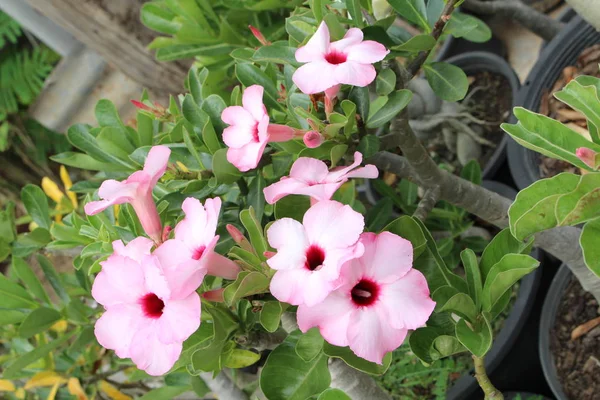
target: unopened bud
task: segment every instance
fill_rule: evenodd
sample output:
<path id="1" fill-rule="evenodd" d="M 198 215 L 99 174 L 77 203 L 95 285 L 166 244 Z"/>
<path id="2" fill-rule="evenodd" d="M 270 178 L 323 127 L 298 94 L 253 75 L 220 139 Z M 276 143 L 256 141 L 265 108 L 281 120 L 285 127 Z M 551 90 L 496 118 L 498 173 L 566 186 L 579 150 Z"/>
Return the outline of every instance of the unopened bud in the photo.
<path id="1" fill-rule="evenodd" d="M 254 36 L 263 46 L 267 46 L 271 44 L 258 29 L 251 25 L 249 25 L 249 28 Z"/>
<path id="2" fill-rule="evenodd" d="M 598 153 L 588 148 L 584 148 L 582 147 L 576 149 L 576 156 L 586 164 L 592 168 L 593 169 L 597 169 L 598 167 L 596 160 Z"/>
<path id="3" fill-rule="evenodd" d="M 309 131 L 304 134 L 303 140 L 304 144 L 309 148 L 314 148 L 318 147 L 324 142 L 324 138 L 319 132 L 315 131 Z"/>
<path id="4" fill-rule="evenodd" d="M 146 111 L 153 112 L 153 109 L 139 101 L 135 100 L 131 100 L 131 103 L 137 108 Z"/>
<path id="5" fill-rule="evenodd" d="M 227 224 L 226 227 L 227 230 L 230 235 L 237 244 L 241 244 L 246 238 L 238 228 L 231 224 Z"/>
<path id="6" fill-rule="evenodd" d="M 220 289 L 211 290 L 204 293 L 203 292 L 201 296 L 205 299 L 209 301 L 216 302 L 224 302 L 224 288 L 220 288 Z"/>

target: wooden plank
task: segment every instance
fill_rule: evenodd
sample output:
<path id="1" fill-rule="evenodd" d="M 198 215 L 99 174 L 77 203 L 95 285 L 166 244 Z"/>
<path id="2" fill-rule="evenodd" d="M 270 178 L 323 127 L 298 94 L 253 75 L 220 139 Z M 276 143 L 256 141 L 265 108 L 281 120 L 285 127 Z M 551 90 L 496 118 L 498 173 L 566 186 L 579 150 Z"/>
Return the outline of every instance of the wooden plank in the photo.
<path id="1" fill-rule="evenodd" d="M 118 0 L 119 8 L 118 15 L 114 15 L 114 3 L 107 3 L 113 6 L 106 6 L 102 0 L 24 0 L 32 7 L 62 27 L 80 41 L 96 51 L 108 62 L 144 86 L 158 93 L 178 94 L 183 90 L 183 85 L 187 72 L 187 67 L 179 63 L 163 63 L 156 61 L 153 54 L 145 48 L 146 43 L 142 43 L 140 37 L 147 38 L 148 32 L 141 35 L 131 31 L 135 24 L 139 24 L 139 9 L 142 3 L 138 0 Z M 119 18 L 124 16 L 136 17 L 132 19 Z"/>

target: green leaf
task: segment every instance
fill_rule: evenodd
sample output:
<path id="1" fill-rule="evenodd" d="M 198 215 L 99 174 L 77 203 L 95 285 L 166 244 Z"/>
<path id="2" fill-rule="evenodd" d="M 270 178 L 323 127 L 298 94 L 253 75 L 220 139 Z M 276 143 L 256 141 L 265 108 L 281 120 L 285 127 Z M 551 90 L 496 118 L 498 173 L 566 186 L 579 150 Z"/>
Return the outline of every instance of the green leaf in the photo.
<path id="1" fill-rule="evenodd" d="M 357 27 L 362 29 L 364 26 L 364 24 L 362 12 L 362 8 L 359 0 L 345 0 L 346 8 L 350 16 Z"/>
<path id="2" fill-rule="evenodd" d="M 131 171 L 137 168 L 129 161 L 124 160 L 102 149 L 94 136 L 90 132 L 89 126 L 80 124 L 69 127 L 67 134 L 67 138 L 72 145 L 83 151 L 95 159 L 101 162 L 111 164 L 116 164 L 126 171 Z"/>
<path id="3" fill-rule="evenodd" d="M 491 39 L 492 35 L 491 29 L 490 29 L 485 22 L 474 16 L 454 11 L 451 16 L 451 18 L 444 29 L 444 33 L 448 33 L 459 38 L 461 37 L 472 42 L 481 43 L 487 42 Z"/>
<path id="4" fill-rule="evenodd" d="M 330 388 L 321 393 L 317 399 L 318 400 L 351 400 L 351 398 L 345 393 L 342 390 L 338 389 Z"/>
<path id="5" fill-rule="evenodd" d="M 399 195 L 406 204 L 411 205 L 416 204 L 418 197 L 418 192 L 419 188 L 418 185 L 406 179 L 401 179 L 399 186 Z"/>
<path id="6" fill-rule="evenodd" d="M 389 3 L 400 16 L 424 29 L 428 33 L 432 31 L 427 20 L 427 14 L 425 2 L 424 0 L 388 0 Z"/>
<path id="7" fill-rule="evenodd" d="M 180 59 L 187 59 L 200 56 L 210 56 L 212 57 L 229 55 L 234 50 L 239 48 L 239 45 L 233 45 L 225 43 L 220 43 L 216 44 L 205 45 L 197 44 L 180 44 L 158 49 L 155 56 L 157 60 L 162 62 L 179 60 Z"/>
<path id="8" fill-rule="evenodd" d="M 226 125 L 221 118 L 222 113 L 226 107 L 225 101 L 219 96 L 215 94 L 211 94 L 204 100 L 201 107 L 204 112 L 209 116 L 212 126 L 216 131 L 220 133 L 225 129 Z M 204 138 L 204 130 L 206 127 L 205 123 L 202 133 Z"/>
<path id="9" fill-rule="evenodd" d="M 356 104 L 357 111 L 363 121 L 367 121 L 369 117 L 370 99 L 368 89 L 367 87 L 358 87 L 354 86 L 351 90 L 349 94 L 349 100 Z"/>
<path id="10" fill-rule="evenodd" d="M 114 104 L 110 100 L 104 99 L 100 99 L 95 107 L 95 115 L 99 125 L 102 127 L 114 127 L 119 128 L 123 133 L 125 130 L 125 126 L 121 120 L 117 110 Z"/>
<path id="11" fill-rule="evenodd" d="M 232 164 L 227 160 L 227 149 L 223 148 L 216 151 L 213 156 L 213 160 L 212 164 L 213 172 L 219 184 L 230 184 L 236 182 L 243 174 Z"/>
<path id="12" fill-rule="evenodd" d="M 394 72 L 390 69 L 383 69 L 378 75 L 376 81 L 376 91 L 378 95 L 382 96 L 386 96 L 390 94 L 395 89 L 396 81 L 396 76 Z"/>
<path id="13" fill-rule="evenodd" d="M 465 270 L 465 277 L 468 289 L 469 296 L 472 298 L 475 303 L 477 310 L 479 310 L 481 303 L 482 292 L 483 286 L 480 268 L 478 264 L 477 257 L 472 249 L 466 249 L 461 252 L 460 256 Z"/>
<path id="14" fill-rule="evenodd" d="M 295 54 L 296 48 L 289 46 L 288 41 L 279 41 L 267 46 L 262 46 L 257 49 L 252 58 L 258 62 L 267 62 L 279 64 L 287 64 L 295 66 L 301 65 L 295 60 Z"/>
<path id="15" fill-rule="evenodd" d="M 463 99 L 467 93 L 469 85 L 467 77 L 462 69 L 454 65 L 443 62 L 426 63 L 423 67 L 425 72 L 426 78 L 436 95 L 440 98 L 447 101 L 455 102 Z"/>
<path id="16" fill-rule="evenodd" d="M 396 219 L 387 225 L 382 231 L 387 231 L 395 234 L 405 239 L 410 241 L 413 247 L 413 260 L 415 260 L 427 249 L 427 241 L 419 225 L 413 217 L 404 215 Z"/>
<path id="17" fill-rule="evenodd" d="M 539 180 L 527 188 L 520 191 L 516 197 L 508 212 L 510 229 L 515 238 L 522 240 L 531 235 L 538 232 L 555 227 L 558 223 L 555 212 L 556 204 L 561 196 L 574 190 L 577 186 L 580 180 L 580 176 L 568 173 L 562 173 L 551 178 Z"/>
<path id="18" fill-rule="evenodd" d="M 409 340 L 409 344 L 412 352 L 422 361 L 429 364 L 441 358 L 465 351 L 463 346 L 454 335 L 454 326 L 452 325 L 452 332 L 445 332 L 437 327 L 428 327 L 419 328 L 410 334 Z M 443 316 L 448 314 L 439 314 Z"/>
<path id="19" fill-rule="evenodd" d="M 247 205 L 253 207 L 255 211 L 257 220 L 261 222 L 264 211 L 265 203 L 265 199 L 263 191 L 266 185 L 264 178 L 260 170 L 257 175 L 252 181 L 249 186 L 249 191 L 247 199 Z"/>
<path id="20" fill-rule="evenodd" d="M 580 238 L 580 243 L 583 253 L 584 260 L 589 269 L 598 276 L 600 276 L 600 219 L 595 219 L 597 220 L 590 221 L 585 224 L 582 230 Z"/>
<path id="21" fill-rule="evenodd" d="M 240 64 L 236 64 L 235 71 L 237 77 L 242 84 L 247 87 L 256 84 L 264 87 L 264 102 L 267 107 L 282 109 L 281 105 L 277 101 L 279 96 L 276 84 L 266 73 L 250 63 L 242 63 Z"/>
<path id="22" fill-rule="evenodd" d="M 209 308 L 203 305 L 213 318 L 213 336 L 211 340 L 207 341 L 203 341 L 197 347 L 193 347 L 193 353 L 191 357 L 191 364 L 188 368 L 192 375 L 197 375 L 202 371 L 218 371 L 222 369 L 223 360 L 222 355 L 223 349 L 228 341 L 229 337 L 238 327 L 238 322 L 233 319 L 229 311 L 218 307 L 213 307 Z M 205 320 L 202 325 L 208 325 Z"/>
<path id="23" fill-rule="evenodd" d="M 66 304 L 71 300 L 65 289 L 61 279 L 51 262 L 44 256 L 39 253 L 36 258 L 46 277 L 46 278 L 51 285 L 54 290 L 61 300 Z"/>
<path id="24" fill-rule="evenodd" d="M 25 319 L 28 314 L 24 312 L 19 310 L 14 310 L 0 309 L 0 328 L 7 325 L 11 325 L 19 323 Z"/>
<path id="25" fill-rule="evenodd" d="M 11 269 L 17 276 L 26 286 L 33 295 L 43 302 L 49 305 L 52 303 L 46 291 L 37 277 L 29 265 L 22 259 L 17 257 L 13 257 L 12 260 Z"/>
<path id="26" fill-rule="evenodd" d="M 202 110 L 197 104 L 194 98 L 189 94 L 187 94 L 184 99 L 182 105 L 182 110 L 184 118 L 193 125 L 195 133 L 201 138 L 211 154 L 213 154 L 221 149 L 221 145 L 207 113 Z"/>
<path id="27" fill-rule="evenodd" d="M 223 365 L 227 368 L 233 368 L 235 369 L 244 368 L 254 364 L 260 359 L 260 354 L 247 350 L 239 349 L 235 349 L 229 353 L 225 359 Z"/>
<path id="28" fill-rule="evenodd" d="M 555 97 L 572 108 L 580 112 L 586 116 L 587 120 L 593 124 L 596 128 L 600 127 L 600 102 L 596 88 L 593 86 L 584 86 L 579 82 L 575 80 L 571 80 L 562 90 L 554 93 Z M 597 130 L 589 130 L 593 140 L 596 144 L 600 144 L 600 137 Z"/>
<path id="29" fill-rule="evenodd" d="M 262 293 L 266 292 L 269 285 L 269 279 L 262 273 L 254 271 L 251 272 L 243 271 L 238 274 L 236 281 L 226 287 L 223 294 L 226 305 L 231 305 L 238 300 L 244 297 L 254 294 Z"/>
<path id="30" fill-rule="evenodd" d="M 64 165 L 86 170 L 101 171 L 111 172 L 114 171 L 123 171 L 123 167 L 116 165 L 99 161 L 86 154 L 71 152 L 64 152 L 50 157 L 51 160 Z"/>
<path id="31" fill-rule="evenodd" d="M 176 16 L 177 15 L 155 3 L 145 3 L 141 9 L 141 22 L 147 27 L 155 31 L 162 33 L 174 35 L 177 33 L 181 26 L 181 24 L 174 21 Z"/>
<path id="32" fill-rule="evenodd" d="M 28 213 L 37 225 L 45 229 L 49 230 L 51 225 L 49 212 L 48 201 L 47 197 L 39 186 L 28 184 L 21 191 L 21 199 Z"/>
<path id="33" fill-rule="evenodd" d="M 482 181 L 482 173 L 481 168 L 477 160 L 471 160 L 462 168 L 461 173 L 461 177 L 477 185 L 481 185 Z"/>
<path id="34" fill-rule="evenodd" d="M 139 400 L 169 400 L 174 398 L 190 390 L 190 386 L 166 386 L 151 390 L 146 393 L 142 396 L 137 399 Z"/>
<path id="35" fill-rule="evenodd" d="M 444 8 L 445 3 L 444 0 L 429 0 L 427 3 L 427 19 L 431 28 L 434 26 L 441 16 Z M 452 12 L 456 14 L 456 11 Z"/>
<path id="36" fill-rule="evenodd" d="M 264 253 L 267 249 L 267 243 L 263 231 L 261 223 L 257 219 L 254 211 L 252 207 L 248 208 L 250 209 L 245 209 L 240 212 L 240 220 L 248 233 L 252 246 L 260 258 L 264 260 Z"/>
<path id="37" fill-rule="evenodd" d="M 418 52 L 431 50 L 435 46 L 437 42 L 433 37 L 428 34 L 421 34 L 413 37 L 407 41 L 399 45 L 391 47 L 391 50 L 399 51 L 412 52 Z"/>
<path id="38" fill-rule="evenodd" d="M 456 336 L 460 343 L 472 353 L 478 357 L 484 357 L 491 347 L 492 343 L 492 331 L 489 322 L 485 317 L 484 313 L 479 323 L 474 326 L 474 330 L 468 326 L 464 319 L 459 320 L 456 325 Z"/>
<path id="39" fill-rule="evenodd" d="M 437 312 L 448 312 L 453 313 L 465 318 L 471 322 L 475 322 L 479 311 L 470 296 L 465 293 L 458 293 L 457 290 L 449 286 L 444 286 L 439 288 L 432 294 L 432 298 L 436 303 L 436 308 Z"/>
<path id="40" fill-rule="evenodd" d="M 4 239 L 0 238 L 0 262 L 2 262 L 7 259 L 10 255 L 11 253 L 11 248 L 10 244 L 5 241 Z"/>
<path id="41" fill-rule="evenodd" d="M 31 297 L 28 292 L 19 285 L 9 280 L 2 274 L 0 274 L 0 295 L 2 299 L 2 307 L 11 309 L 20 308 L 36 308 L 38 305 Z"/>
<path id="42" fill-rule="evenodd" d="M 366 135 L 361 138 L 357 149 L 363 156 L 366 160 L 367 159 L 372 156 L 378 152 L 380 147 L 380 141 L 378 136 L 372 135 Z"/>
<path id="43" fill-rule="evenodd" d="M 311 328 L 304 334 L 299 338 L 296 344 L 295 349 L 298 356 L 303 360 L 308 362 L 312 360 L 320 354 L 323 348 L 324 340 L 319 331 L 318 328 Z"/>
<path id="44" fill-rule="evenodd" d="M 355 355 L 349 347 L 342 347 L 334 346 L 326 342 L 323 344 L 323 351 L 327 356 L 341 359 L 348 365 L 355 369 L 373 375 L 383 375 L 389 367 L 392 359 L 392 352 L 386 354 L 383 359 L 382 364 L 373 363 Z"/>
<path id="45" fill-rule="evenodd" d="M 387 102 L 376 112 L 371 116 L 367 122 L 367 128 L 375 128 L 380 127 L 392 119 L 407 106 L 412 98 L 412 92 L 407 89 L 402 89 L 391 94 L 388 98 Z"/>
<path id="46" fill-rule="evenodd" d="M 35 251 L 45 246 L 52 240 L 50 234 L 46 229 L 42 228 L 36 228 L 34 231 L 23 235 L 19 235 L 18 239 L 13 243 L 13 247 L 12 251 L 14 257 L 27 257 Z"/>
<path id="47" fill-rule="evenodd" d="M 539 261 L 527 255 L 519 254 L 507 254 L 491 268 L 485 280 L 482 295 L 482 306 L 484 311 L 491 311 L 493 307 L 503 294 L 511 288 L 516 282 L 539 266 Z"/>
<path id="48" fill-rule="evenodd" d="M 270 400 L 304 400 L 323 391 L 329 387 L 331 379 L 327 364 L 327 357 L 323 355 L 316 357 L 310 361 L 303 361 L 296 353 L 295 348 L 300 336 L 297 331 L 291 333 L 288 338 L 270 353 L 260 375 L 260 387 L 265 395 Z"/>
<path id="49" fill-rule="evenodd" d="M 111 127 L 105 127 L 100 132 L 96 138 L 96 140 L 101 149 L 121 159 L 129 162 L 129 156 L 135 149 L 134 145 L 130 142 L 124 134 L 128 130 Z"/>
<path id="50" fill-rule="evenodd" d="M 298 195 L 289 195 L 275 202 L 275 215 L 276 219 L 286 218 L 291 218 L 302 223 L 303 217 L 306 212 L 310 207 L 310 199 L 308 196 Z"/>
<path id="51" fill-rule="evenodd" d="M 260 322 L 263 327 L 270 333 L 275 332 L 279 328 L 281 317 L 285 309 L 279 301 L 266 301 L 264 304 L 260 313 Z"/>
<path id="52" fill-rule="evenodd" d="M 372 208 L 367 211 L 365 218 L 365 224 L 367 230 L 373 232 L 377 232 L 386 226 L 392 215 L 393 203 L 391 199 L 387 198 L 381 198 Z"/>
<path id="53" fill-rule="evenodd" d="M 61 314 L 53 308 L 41 307 L 32 311 L 21 324 L 19 328 L 19 336 L 26 339 L 45 331 L 62 318 Z"/>
<path id="54" fill-rule="evenodd" d="M 513 137 L 517 142 L 523 146 L 552 158 L 560 159 L 568 162 L 579 168 L 586 170 L 593 170 L 576 156 L 576 152 L 577 148 L 586 147 L 591 149 L 596 152 L 600 151 L 600 145 L 591 142 L 579 134 L 561 123 L 546 116 L 532 112 L 520 107 L 516 107 L 513 112 L 519 121 L 517 124 L 502 124 L 500 127 Z"/>
<path id="55" fill-rule="evenodd" d="M 21 356 L 5 368 L 3 376 L 4 378 L 9 379 L 15 378 L 21 375 L 26 367 L 49 354 L 54 350 L 72 338 L 78 331 L 74 330 L 73 331 L 66 333 L 62 336 L 46 344 L 37 347 L 33 350 Z"/>
<path id="56" fill-rule="evenodd" d="M 556 203 L 555 213 L 557 220 L 559 226 L 574 225 L 596 218 L 600 215 L 600 199 L 598 195 L 600 190 L 600 173 L 589 173 L 581 176 L 580 180 L 575 189 L 570 192 L 559 197 Z"/>

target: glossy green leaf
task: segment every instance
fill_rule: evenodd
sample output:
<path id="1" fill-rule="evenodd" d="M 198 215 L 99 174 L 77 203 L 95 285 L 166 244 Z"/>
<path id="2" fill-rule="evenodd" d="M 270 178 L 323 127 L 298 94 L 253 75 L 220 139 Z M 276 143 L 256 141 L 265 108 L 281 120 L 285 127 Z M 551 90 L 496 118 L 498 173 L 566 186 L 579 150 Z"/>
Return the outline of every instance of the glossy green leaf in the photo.
<path id="1" fill-rule="evenodd" d="M 436 309 L 440 312 L 448 312 L 456 314 L 472 322 L 476 320 L 478 312 L 477 307 L 469 295 L 465 293 L 458 293 L 455 289 L 448 286 L 440 287 L 433 293 L 432 298 L 436 303 Z M 441 293 L 446 288 L 455 293 L 450 296 Z"/>
<path id="2" fill-rule="evenodd" d="M 384 356 L 382 364 L 373 363 L 355 355 L 349 347 L 342 347 L 334 346 L 326 342 L 323 344 L 323 351 L 327 356 L 341 359 L 348 365 L 355 369 L 373 375 L 383 375 L 389 367 L 392 359 L 392 352 L 388 353 Z"/>
<path id="3" fill-rule="evenodd" d="M 2 274 L 0 274 L 0 295 L 2 299 L 2 307 L 11 309 L 16 308 L 34 308 L 38 306 L 25 289 L 19 285 L 11 281 Z"/>
<path id="4" fill-rule="evenodd" d="M 38 254 L 36 258 L 46 278 L 60 299 L 66 304 L 70 301 L 70 297 L 67 293 L 61 278 L 56 271 L 52 264 L 44 255 Z"/>
<path id="5" fill-rule="evenodd" d="M 351 400 L 351 399 L 346 393 L 339 389 L 330 388 L 321 393 L 317 399 L 318 400 Z"/>
<path id="6" fill-rule="evenodd" d="M 289 195 L 275 202 L 275 215 L 276 219 L 286 218 L 291 218 L 296 220 L 302 223 L 303 217 L 306 212 L 310 207 L 310 199 L 308 196 L 298 195 Z"/>
<path id="7" fill-rule="evenodd" d="M 377 232 L 384 228 L 390 220 L 392 216 L 393 207 L 393 203 L 391 199 L 387 198 L 382 198 L 371 208 L 367 212 L 365 219 L 365 225 L 367 230 L 373 232 Z"/>
<path id="8" fill-rule="evenodd" d="M 227 160 L 227 149 L 223 148 L 216 151 L 213 156 L 213 160 L 212 165 L 214 174 L 217 179 L 218 183 L 223 184 L 230 184 L 235 182 L 241 177 L 242 173 L 232 164 Z"/>
<path id="9" fill-rule="evenodd" d="M 482 181 L 482 174 L 481 167 L 478 161 L 474 160 L 471 160 L 462 168 L 461 173 L 461 177 L 468 180 L 473 183 L 477 185 L 481 185 Z"/>
<path id="10" fill-rule="evenodd" d="M 464 319 L 459 320 L 456 325 L 456 336 L 460 343 L 472 353 L 478 357 L 484 357 L 491 347 L 492 343 L 493 335 L 490 325 L 484 314 L 482 314 L 482 317 L 479 322 L 473 326 L 474 330 L 466 323 Z"/>
<path id="11" fill-rule="evenodd" d="M 122 171 L 123 169 L 121 166 L 99 161 L 86 154 L 73 152 L 64 152 L 50 157 L 51 160 L 64 165 L 86 170 L 101 171 L 111 172 L 112 171 Z"/>
<path id="12" fill-rule="evenodd" d="M 401 179 L 399 186 L 399 192 L 398 194 L 406 204 L 411 205 L 416 205 L 418 198 L 418 192 L 419 188 L 418 185 L 406 179 Z"/>
<path id="13" fill-rule="evenodd" d="M 264 95 L 263 99 L 266 106 L 272 108 L 276 108 L 280 109 L 281 107 L 277 100 L 279 96 L 276 84 L 266 73 L 254 65 L 247 63 L 242 63 L 240 64 L 236 64 L 235 71 L 237 77 L 242 84 L 247 87 L 256 84 L 264 87 Z"/>
<path id="14" fill-rule="evenodd" d="M 562 173 L 551 178 L 543 179 L 536 182 L 519 192 L 516 197 L 508 212 L 510 229 L 515 238 L 522 240 L 531 235 L 538 232 L 555 227 L 558 223 L 555 212 L 556 204 L 561 196 L 574 190 L 577 186 L 580 180 L 580 176 L 568 173 Z"/>
<path id="15" fill-rule="evenodd" d="M 413 37 L 407 41 L 399 45 L 391 47 L 391 50 L 409 52 L 413 53 L 422 51 L 426 51 L 430 50 L 435 46 L 437 42 L 431 35 L 427 34 L 421 34 Z"/>
<path id="16" fill-rule="evenodd" d="M 261 222 L 264 211 L 265 205 L 265 197 L 263 191 L 266 185 L 265 180 L 260 170 L 256 176 L 249 185 L 249 191 L 247 201 L 248 206 L 252 206 L 255 211 L 257 220 Z"/>
<path id="17" fill-rule="evenodd" d="M 62 318 L 61 314 L 53 308 L 41 307 L 32 311 L 21 324 L 19 328 L 19 336 L 26 339 L 31 337 L 34 335 L 45 331 Z"/>
<path id="18" fill-rule="evenodd" d="M 454 335 L 454 332 L 443 332 L 438 327 L 427 327 L 419 328 L 410 334 L 409 340 L 409 344 L 412 352 L 422 361 L 429 364 L 441 358 L 465 351 L 465 349 Z"/>
<path id="19" fill-rule="evenodd" d="M 378 152 L 380 148 L 380 141 L 378 136 L 372 135 L 366 135 L 361 138 L 358 146 L 357 151 L 361 153 L 365 159 L 369 158 Z"/>
<path id="20" fill-rule="evenodd" d="M 409 21 L 419 26 L 428 33 L 432 31 L 427 20 L 427 14 L 425 2 L 424 0 L 388 0 L 389 3 L 400 16 Z"/>
<path id="21" fill-rule="evenodd" d="M 580 168 L 587 170 L 591 170 L 591 168 L 577 157 L 576 152 L 577 148 L 584 147 L 590 148 L 594 151 L 600 151 L 600 145 L 591 142 L 579 134 L 558 121 L 552 119 L 546 116 L 532 112 L 520 107 L 516 107 L 513 112 L 519 121 L 517 124 L 503 124 L 500 126 L 520 144 L 525 147 L 550 157 L 560 159 L 568 162 Z"/>
<path id="22" fill-rule="evenodd" d="M 327 357 L 323 355 L 316 357 L 310 361 L 303 361 L 296 353 L 295 348 L 300 336 L 299 331 L 291 333 L 286 340 L 270 353 L 260 375 L 260 387 L 265 395 L 269 400 L 304 400 L 323 391 L 329 387 L 331 379 L 327 364 Z"/>
<path id="23" fill-rule="evenodd" d="M 225 101 L 219 96 L 215 94 L 211 94 L 203 101 L 201 107 L 204 112 L 209 116 L 211 124 L 217 132 L 221 133 L 225 128 L 227 126 L 221 118 L 222 113 L 226 107 Z M 204 136 L 204 128 L 203 130 L 203 138 Z"/>
<path id="24" fill-rule="evenodd" d="M 140 14 L 142 23 L 147 27 L 158 32 L 173 35 L 177 33 L 181 25 L 181 24 L 175 21 L 174 20 L 177 15 L 155 3 L 147 3 L 142 6 Z"/>
<path id="25" fill-rule="evenodd" d="M 192 389 L 188 386 L 166 386 L 150 390 L 146 393 L 138 398 L 140 400 L 169 400 L 174 398 Z"/>
<path id="26" fill-rule="evenodd" d="M 270 45 L 259 47 L 255 52 L 252 58 L 258 62 L 267 62 L 279 64 L 288 64 L 296 66 L 300 65 L 295 58 L 295 54 L 296 48 L 289 46 L 288 41 L 279 41 Z"/>
<path id="27" fill-rule="evenodd" d="M 116 164 L 126 171 L 131 171 L 137 169 L 131 162 L 120 158 L 102 149 L 94 136 L 90 132 L 89 126 L 81 124 L 70 126 L 67 133 L 67 138 L 72 145 L 83 151 L 93 158 L 103 163 Z"/>
<path id="28" fill-rule="evenodd" d="M 285 309 L 279 301 L 266 301 L 264 304 L 260 313 L 260 322 L 263 327 L 269 332 L 275 332 L 279 328 L 281 317 Z"/>
<path id="29" fill-rule="evenodd" d="M 318 328 L 311 328 L 299 338 L 296 344 L 295 350 L 297 354 L 302 360 L 307 361 L 311 361 L 321 353 L 324 344 L 324 340 L 319 331 Z"/>
<path id="30" fill-rule="evenodd" d="M 193 350 L 188 368 L 192 375 L 197 375 L 202 371 L 219 371 L 223 365 L 223 349 L 228 342 L 230 336 L 238 327 L 238 322 L 234 320 L 229 311 L 218 307 L 207 307 L 203 305 L 203 311 L 208 311 L 212 317 L 213 334 L 212 339 L 206 340 L 201 340 L 197 346 L 192 346 Z M 205 320 L 201 325 L 207 325 L 209 326 Z"/>
<path id="31" fill-rule="evenodd" d="M 264 259 L 264 253 L 267 249 L 267 243 L 263 231 L 261 223 L 257 219 L 254 211 L 252 207 L 248 208 L 250 209 L 245 209 L 240 212 L 240 219 L 249 236 L 251 244 L 258 255 L 262 259 Z"/>
<path id="32" fill-rule="evenodd" d="M 254 364 L 260 359 L 260 354 L 248 350 L 240 349 L 233 349 L 225 358 L 223 365 L 227 368 L 233 368 L 235 369 L 244 368 Z"/>
<path id="33" fill-rule="evenodd" d="M 253 272 L 243 271 L 238 274 L 237 279 L 231 284 L 226 287 L 223 293 L 226 304 L 231 305 L 236 301 L 246 296 L 254 294 L 263 293 L 267 291 L 269 284 L 269 280 L 263 273 L 252 271 Z"/>
<path id="34" fill-rule="evenodd" d="M 382 96 L 386 96 L 390 94 L 395 89 L 396 81 L 396 76 L 394 72 L 390 69 L 383 69 L 378 75 L 376 79 L 376 91 L 378 95 Z"/>
<path id="35" fill-rule="evenodd" d="M 470 41 L 478 43 L 483 43 L 489 41 L 492 36 L 491 30 L 485 22 L 475 16 L 454 11 L 444 30 L 444 33 L 452 34 L 454 36 L 458 38 L 463 38 Z"/>
<path id="36" fill-rule="evenodd" d="M 410 241 L 413 247 L 413 260 L 416 260 L 423 252 L 427 247 L 427 241 L 418 223 L 416 223 L 414 218 L 409 216 L 404 215 L 396 219 L 384 227 L 382 231 L 387 231 L 395 234 L 405 239 Z"/>
<path id="37" fill-rule="evenodd" d="M 461 252 L 460 256 L 462 261 L 465 272 L 465 278 L 467 285 L 469 295 L 475 304 L 478 311 L 481 303 L 483 284 L 480 269 L 477 258 L 473 250 L 469 249 L 466 249 Z"/>
<path id="38" fill-rule="evenodd" d="M 367 128 L 374 128 L 381 127 L 392 119 L 407 106 L 412 98 L 412 91 L 405 89 L 403 89 L 390 94 L 386 103 L 367 120 Z"/>
<path id="39" fill-rule="evenodd" d="M 511 288 L 516 282 L 539 266 L 539 261 L 527 255 L 519 254 L 507 254 L 491 268 L 485 280 L 482 295 L 482 306 L 484 311 L 491 311 L 493 307 L 503 294 Z"/>
<path id="40" fill-rule="evenodd" d="M 363 121 L 367 121 L 369 117 L 370 99 L 368 89 L 367 87 L 352 87 L 352 88 L 349 94 L 349 100 L 356 104 L 358 113 L 361 117 Z"/>
<path id="41" fill-rule="evenodd" d="M 569 225 L 575 225 L 596 218 L 600 215 L 600 173 L 589 173 L 581 176 L 579 183 L 572 191 L 559 197 L 556 203 L 555 213 L 557 219 L 558 225 L 562 226 Z"/>
<path id="42" fill-rule="evenodd" d="M 588 121 L 588 123 L 592 123 L 596 128 L 600 127 L 600 102 L 596 88 L 593 86 L 585 86 L 576 80 L 572 80 L 561 90 L 554 93 L 555 97 L 572 108 L 584 114 Z M 588 130 L 592 136 L 592 139 L 596 144 L 600 144 L 600 138 L 597 129 Z"/>
<path id="43" fill-rule="evenodd" d="M 467 77 L 462 69 L 454 65 L 443 62 L 426 63 L 423 67 L 426 78 L 436 95 L 443 100 L 452 102 L 462 100 L 467 93 L 469 85 Z"/>
<path id="44" fill-rule="evenodd" d="M 51 225 L 49 211 L 48 200 L 45 194 L 39 186 L 28 184 L 21 191 L 21 199 L 28 213 L 37 225 L 45 229 L 49 230 Z"/>
<path id="45" fill-rule="evenodd" d="M 50 305 L 51 301 L 46 291 L 40 281 L 31 268 L 23 259 L 14 256 L 12 259 L 11 269 L 34 296 L 46 304 Z"/>
<path id="46" fill-rule="evenodd" d="M 13 242 L 12 254 L 16 257 L 26 257 L 30 255 L 35 251 L 47 245 L 52 239 L 49 232 L 43 228 L 37 228 L 31 232 L 26 234 L 20 235 L 15 242 Z"/>
<path id="47" fill-rule="evenodd" d="M 584 260 L 589 269 L 598 276 L 600 276 L 600 219 L 596 219 L 588 222 L 583 227 L 580 238 L 580 243 L 583 253 Z"/>
<path id="48" fill-rule="evenodd" d="M 359 0 L 345 0 L 346 7 L 355 26 L 359 28 L 363 28 L 364 24 L 362 12 L 362 8 Z"/>

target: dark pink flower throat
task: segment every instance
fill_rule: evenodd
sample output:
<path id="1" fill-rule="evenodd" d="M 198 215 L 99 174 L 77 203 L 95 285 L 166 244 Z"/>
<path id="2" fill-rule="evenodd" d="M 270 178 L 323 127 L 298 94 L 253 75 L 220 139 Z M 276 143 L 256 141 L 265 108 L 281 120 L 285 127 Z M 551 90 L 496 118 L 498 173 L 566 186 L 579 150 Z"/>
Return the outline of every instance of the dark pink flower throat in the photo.
<path id="1" fill-rule="evenodd" d="M 379 294 L 380 289 L 378 284 L 368 279 L 363 278 L 357 283 L 351 291 L 351 298 L 355 305 L 363 307 L 366 306 L 370 306 L 378 300 Z"/>
<path id="2" fill-rule="evenodd" d="M 325 258 L 325 254 L 323 250 L 319 246 L 315 245 L 311 245 L 306 252 L 306 257 L 305 266 L 308 270 L 313 271 L 320 267 L 323 263 Z"/>
<path id="3" fill-rule="evenodd" d="M 347 61 L 347 55 L 341 52 L 340 52 L 333 50 L 331 51 L 325 55 L 325 60 L 329 63 L 335 65 L 341 64 Z"/>
<path id="4" fill-rule="evenodd" d="M 156 294 L 152 293 L 148 293 L 140 299 L 140 303 L 141 303 L 144 314 L 147 317 L 156 319 L 163 315 L 164 303 Z"/>
<path id="5" fill-rule="evenodd" d="M 206 248 L 205 246 L 198 247 L 200 248 L 195 249 L 192 255 L 192 259 L 197 260 L 199 260 L 202 256 Z"/>

